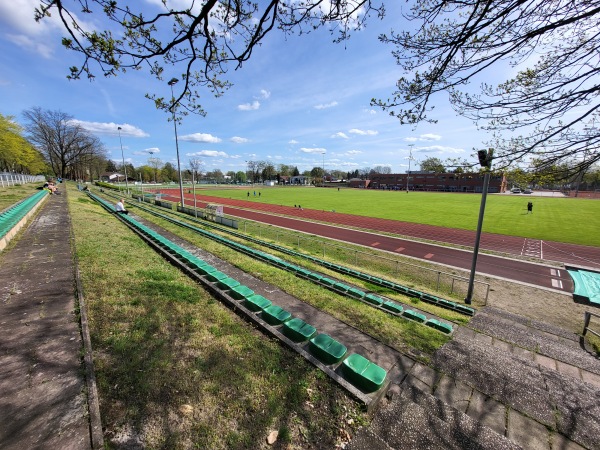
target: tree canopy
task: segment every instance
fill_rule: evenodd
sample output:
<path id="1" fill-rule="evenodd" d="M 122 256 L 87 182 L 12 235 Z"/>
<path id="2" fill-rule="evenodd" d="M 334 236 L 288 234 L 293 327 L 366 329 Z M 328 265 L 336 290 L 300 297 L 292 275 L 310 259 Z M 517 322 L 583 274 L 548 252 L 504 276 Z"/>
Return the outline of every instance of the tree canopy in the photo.
<path id="1" fill-rule="evenodd" d="M 440 159 L 435 157 L 430 157 L 425 159 L 420 163 L 420 167 L 422 171 L 428 171 L 436 173 L 443 173 L 447 170 L 444 165 Z"/>
<path id="2" fill-rule="evenodd" d="M 146 95 L 155 101 L 157 107 L 167 111 L 175 104 L 180 104 L 188 111 L 205 114 L 199 102 L 200 94 L 198 89 L 208 89 L 218 97 L 231 85 L 224 77 L 231 63 L 237 70 L 244 63 L 272 30 L 277 29 L 284 33 L 307 33 L 326 24 L 337 41 L 347 39 L 351 31 L 360 29 L 370 13 L 384 14 L 383 5 L 376 8 L 371 5 L 371 0 L 320 0 L 296 1 L 272 0 L 261 2 L 246 0 L 209 0 L 202 2 L 189 1 L 189 6 L 179 8 L 180 3 L 162 1 L 164 7 L 153 15 L 146 15 L 149 6 L 143 2 L 128 5 L 112 0 L 76 0 L 72 3 L 79 4 L 79 10 L 60 0 L 41 0 L 35 11 L 36 22 L 57 13 L 68 35 L 62 42 L 65 47 L 83 54 L 82 64 L 69 69 L 69 78 L 94 77 L 96 73 L 111 76 L 131 70 L 146 69 L 159 80 L 169 79 L 173 76 L 181 76 L 183 82 L 175 86 L 178 90 L 174 99 L 161 97 L 152 93 Z M 84 24 L 101 22 L 100 15 L 109 21 L 110 30 L 91 30 Z M 95 15 L 94 20 L 87 20 L 84 15 Z M 144 6 L 146 13 L 140 11 Z"/>
<path id="3" fill-rule="evenodd" d="M 414 124 L 424 121 L 435 121 L 429 116 L 441 93 L 447 93 L 451 104 L 460 115 L 471 119 L 482 129 L 489 130 L 492 136 L 487 146 L 495 148 L 496 167 L 543 158 L 545 168 L 567 163 L 572 172 L 584 171 L 599 159 L 598 144 L 600 137 L 595 124 L 599 120 L 600 66 L 597 61 L 600 50 L 600 1 L 548 0 L 415 0 L 405 18 L 418 27 L 412 31 L 391 32 L 380 36 L 382 42 L 395 46 L 394 56 L 406 75 L 399 80 L 392 98 L 385 100 L 372 99 L 372 104 L 388 110 L 403 123 Z M 507 73 L 507 79 L 496 84 L 486 82 L 499 74 Z M 468 89 L 471 83 L 481 83 L 478 90 Z"/>
<path id="4" fill-rule="evenodd" d="M 29 141 L 33 143 L 44 156 L 55 174 L 64 178 L 69 175 L 75 178 L 85 178 L 84 176 L 89 170 L 89 166 L 97 157 L 105 160 L 106 150 L 97 137 L 92 135 L 78 124 L 72 121 L 72 117 L 61 111 L 44 110 L 38 107 L 23 112 L 27 123 L 25 127 L 28 135 Z"/>
<path id="5" fill-rule="evenodd" d="M 24 131 L 21 126 L 16 123 L 13 117 L 0 114 L 0 170 L 11 171 L 33 174 L 39 174 L 46 171 L 47 166 L 42 155 L 24 136 Z"/>

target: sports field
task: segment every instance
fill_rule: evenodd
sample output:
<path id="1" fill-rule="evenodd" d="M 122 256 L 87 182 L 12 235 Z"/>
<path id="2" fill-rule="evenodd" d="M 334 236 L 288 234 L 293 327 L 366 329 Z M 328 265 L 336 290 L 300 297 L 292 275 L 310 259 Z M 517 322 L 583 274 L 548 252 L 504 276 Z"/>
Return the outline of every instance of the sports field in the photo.
<path id="1" fill-rule="evenodd" d="M 334 210 L 339 212 L 402 221 L 471 230 L 476 229 L 481 198 L 480 194 L 462 194 L 421 192 L 385 191 L 342 188 L 338 190 L 334 188 L 284 187 L 257 186 L 238 189 L 198 189 L 197 194 L 289 206 L 300 205 L 304 208 L 323 210 Z M 503 195 L 488 195 L 483 231 L 487 232 L 545 240 L 593 246 L 600 246 L 600 201 L 585 199 L 502 194 Z M 527 214 L 527 201 L 533 202 L 533 214 Z"/>

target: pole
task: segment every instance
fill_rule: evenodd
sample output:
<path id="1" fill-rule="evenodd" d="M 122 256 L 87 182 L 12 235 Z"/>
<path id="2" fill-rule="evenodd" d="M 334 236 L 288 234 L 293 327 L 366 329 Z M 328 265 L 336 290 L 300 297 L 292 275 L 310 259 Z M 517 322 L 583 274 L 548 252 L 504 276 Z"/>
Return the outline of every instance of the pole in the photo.
<path id="1" fill-rule="evenodd" d="M 490 176 L 490 172 L 486 170 L 484 177 L 484 181 L 481 201 L 478 221 L 475 244 L 473 253 L 473 257 L 470 275 L 467 295 L 465 299 L 465 304 L 471 304 L 472 300 L 474 284 L 474 280 L 476 267 L 483 221 Z"/>
<path id="2" fill-rule="evenodd" d="M 323 188 L 325 185 L 325 177 L 324 162 L 324 158 L 325 152 L 323 152 L 322 154 L 323 160 L 322 165 L 323 177 L 322 182 Z"/>
<path id="3" fill-rule="evenodd" d="M 413 144 L 409 144 L 409 162 L 407 175 L 406 190 L 407 195 L 409 192 L 409 188 L 410 170 L 410 166 L 412 158 L 412 150 Z"/>
<path id="4" fill-rule="evenodd" d="M 193 186 L 194 204 L 195 215 L 196 219 L 198 217 L 197 210 L 196 188 L 196 184 L 194 179 L 195 169 L 192 168 L 192 182 Z"/>
<path id="5" fill-rule="evenodd" d="M 123 166 L 125 174 L 125 178 L 126 190 L 128 196 L 129 194 L 127 175 L 127 172 L 124 158 L 124 154 L 123 149 L 121 137 L 121 127 L 118 127 L 118 129 L 120 144 L 122 155 Z"/>
<path id="6" fill-rule="evenodd" d="M 171 107 L 173 118 L 174 128 L 175 132 L 176 148 L 177 161 L 178 167 L 179 182 L 181 202 L 181 206 L 185 207 L 183 190 L 182 181 L 182 175 L 180 161 L 179 151 L 178 144 L 177 127 L 177 123 L 175 113 L 175 103 Z M 177 78 L 173 78 L 167 83 L 170 85 L 172 94 L 172 100 L 174 103 L 173 86 L 179 81 Z"/>

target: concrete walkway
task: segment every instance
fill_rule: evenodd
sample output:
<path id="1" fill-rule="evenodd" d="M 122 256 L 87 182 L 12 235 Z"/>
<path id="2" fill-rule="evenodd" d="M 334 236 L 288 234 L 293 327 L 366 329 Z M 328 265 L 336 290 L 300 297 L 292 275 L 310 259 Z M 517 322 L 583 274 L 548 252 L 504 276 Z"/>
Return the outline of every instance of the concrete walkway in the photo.
<path id="1" fill-rule="evenodd" d="M 0 446 L 2 450 L 22 449 L 91 449 L 89 420 L 81 358 L 82 341 L 75 306 L 74 274 L 70 241 L 70 223 L 65 195 L 55 195 L 49 197 L 36 217 L 20 237 L 0 254 Z"/>

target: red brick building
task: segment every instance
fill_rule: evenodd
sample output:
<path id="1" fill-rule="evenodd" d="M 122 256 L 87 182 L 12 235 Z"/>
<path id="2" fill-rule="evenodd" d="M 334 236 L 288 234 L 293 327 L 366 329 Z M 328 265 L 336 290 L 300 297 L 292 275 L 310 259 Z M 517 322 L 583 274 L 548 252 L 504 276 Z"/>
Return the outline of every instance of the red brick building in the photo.
<path id="1" fill-rule="evenodd" d="M 484 173 L 435 173 L 419 171 L 411 171 L 410 176 L 407 174 L 373 174 L 370 178 L 369 189 L 403 190 L 407 190 L 407 177 L 409 177 L 408 182 L 408 190 L 415 191 L 461 192 L 482 192 Z M 490 193 L 502 193 L 506 191 L 507 187 L 507 182 L 504 174 L 493 174 L 490 179 L 489 190 Z"/>

